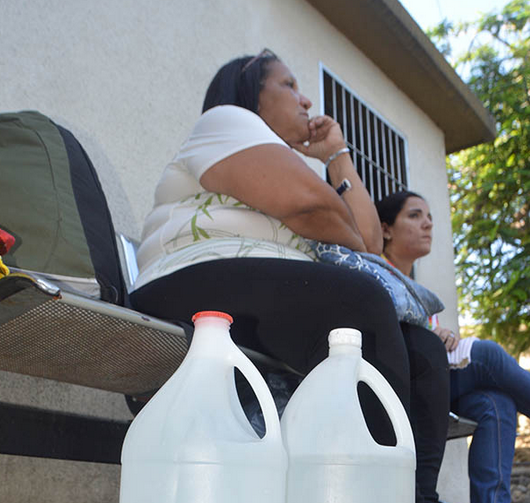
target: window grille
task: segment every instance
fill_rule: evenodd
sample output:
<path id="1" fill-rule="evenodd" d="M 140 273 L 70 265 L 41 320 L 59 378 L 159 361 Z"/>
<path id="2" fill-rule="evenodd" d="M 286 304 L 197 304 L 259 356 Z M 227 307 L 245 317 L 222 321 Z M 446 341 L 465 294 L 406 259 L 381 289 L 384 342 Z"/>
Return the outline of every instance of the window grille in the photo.
<path id="1" fill-rule="evenodd" d="M 373 111 L 327 70 L 322 67 L 321 72 L 323 95 L 324 113 L 334 118 L 341 126 L 347 145 L 350 149 L 354 164 L 362 180 L 374 201 L 378 201 L 387 195 L 402 190 L 406 190 L 408 186 L 406 144 L 405 139 L 383 119 Z"/>

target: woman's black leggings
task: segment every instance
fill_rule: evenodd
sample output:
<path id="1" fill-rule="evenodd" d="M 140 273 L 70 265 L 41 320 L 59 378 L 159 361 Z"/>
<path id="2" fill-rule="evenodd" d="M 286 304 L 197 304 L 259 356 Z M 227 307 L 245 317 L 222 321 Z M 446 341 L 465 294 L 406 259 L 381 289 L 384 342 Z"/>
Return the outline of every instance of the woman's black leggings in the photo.
<path id="1" fill-rule="evenodd" d="M 450 376 L 446 352 L 443 344 L 436 334 L 428 330 L 418 326 L 402 323 L 401 326 L 409 358 L 411 399 L 410 406 L 410 417 L 415 440 L 417 462 L 416 481 L 421 497 L 417 496 L 416 501 L 435 502 L 439 501 L 436 488 L 440 467 L 444 452 L 448 426 L 450 397 Z"/>
<path id="2" fill-rule="evenodd" d="M 433 402 L 445 402 L 444 391 L 437 388 L 443 380 L 434 378 L 435 370 L 426 370 L 423 363 L 431 361 L 428 353 L 420 364 L 411 366 L 407 346 L 408 341 L 420 352 L 421 338 L 417 337 L 418 331 L 432 333 L 407 325 L 400 327 L 391 298 L 376 280 L 364 273 L 332 265 L 292 260 L 257 258 L 236 258 L 206 262 L 187 267 L 151 282 L 131 294 L 131 303 L 140 311 L 166 320 L 190 322 L 193 313 L 204 310 L 219 310 L 231 314 L 235 320 L 230 330 L 233 340 L 238 344 L 274 357 L 305 374 L 328 356 L 328 334 L 333 328 L 344 327 L 358 328 L 363 334 L 362 349 L 363 357 L 377 368 L 392 386 L 407 411 L 427 406 L 427 412 L 420 411 L 418 426 L 422 427 L 426 416 L 430 414 Z M 377 400 L 361 397 L 366 418 L 373 436 L 381 443 L 392 443 L 393 435 L 386 416 Z M 420 380 L 433 379 L 433 386 L 412 386 L 413 393 L 429 392 L 429 396 L 411 402 L 411 371 L 417 372 Z M 447 374 L 447 401 L 440 421 L 447 426 L 448 404 L 448 371 L 444 369 Z M 430 427 L 420 438 L 430 438 L 430 428 L 437 434 L 443 427 Z M 440 443 L 442 455 L 446 430 Z M 445 357 L 442 344 L 441 354 Z"/>

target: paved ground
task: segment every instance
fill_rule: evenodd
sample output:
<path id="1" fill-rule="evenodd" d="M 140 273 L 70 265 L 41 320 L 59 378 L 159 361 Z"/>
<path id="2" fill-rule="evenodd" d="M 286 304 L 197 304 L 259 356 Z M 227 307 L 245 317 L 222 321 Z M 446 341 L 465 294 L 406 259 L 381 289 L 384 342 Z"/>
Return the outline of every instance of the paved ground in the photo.
<path id="1" fill-rule="evenodd" d="M 512 474 L 511 483 L 512 503 L 530 503 L 530 447 L 521 447 L 516 449 Z"/>

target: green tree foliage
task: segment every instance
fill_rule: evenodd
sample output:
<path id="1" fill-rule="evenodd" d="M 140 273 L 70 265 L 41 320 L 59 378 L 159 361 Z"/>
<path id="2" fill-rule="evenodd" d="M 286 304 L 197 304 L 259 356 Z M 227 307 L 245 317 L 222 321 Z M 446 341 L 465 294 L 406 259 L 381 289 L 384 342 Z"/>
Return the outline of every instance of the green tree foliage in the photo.
<path id="1" fill-rule="evenodd" d="M 465 34 L 474 34 L 469 50 L 454 63 L 457 70 L 494 117 L 498 135 L 494 142 L 477 146 L 448 157 L 448 168 L 452 206 L 452 218 L 460 304 L 462 310 L 480 322 L 477 330 L 480 336 L 494 338 L 515 354 L 530 348 L 530 264 L 529 260 L 530 244 L 529 222 L 530 162 L 530 0 L 512 0 L 501 12 L 484 15 L 476 22 L 453 26 L 445 22 L 430 32 L 431 37 L 446 56 L 451 52 L 451 37 Z"/>

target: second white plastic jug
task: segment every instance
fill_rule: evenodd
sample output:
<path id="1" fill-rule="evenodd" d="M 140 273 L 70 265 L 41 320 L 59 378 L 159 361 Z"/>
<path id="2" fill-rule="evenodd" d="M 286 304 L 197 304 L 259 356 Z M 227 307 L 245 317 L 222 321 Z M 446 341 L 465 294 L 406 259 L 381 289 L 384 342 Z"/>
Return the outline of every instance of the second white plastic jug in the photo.
<path id="1" fill-rule="evenodd" d="M 230 339 L 229 328 L 232 318 L 224 313 L 206 311 L 194 315 L 195 330 L 190 349 L 183 362 L 176 372 L 147 404 L 133 422 L 126 436 L 122 452 L 122 468 L 120 494 L 120 503 L 284 503 L 287 458 L 282 443 L 279 419 L 273 399 L 265 382 L 255 367 Z M 236 367 L 242 372 L 256 394 L 265 418 L 266 432 L 263 438 L 258 437 L 248 422 L 238 399 L 234 379 L 234 371 Z"/>
<path id="2" fill-rule="evenodd" d="M 415 452 L 413 436 L 406 413 L 399 399 L 382 375 L 371 365 L 361 358 L 361 332 L 353 329 L 335 329 L 329 335 L 330 352 L 327 359 L 322 362 L 304 379 L 287 404 L 281 421 L 283 438 L 288 455 L 287 503 L 329 503 L 333 502 L 376 503 L 388 502 L 397 503 L 413 503 L 415 499 Z M 397 446 L 383 446 L 375 442 L 366 425 L 359 402 L 357 387 L 359 381 L 365 382 L 376 394 L 385 408 L 392 422 L 397 438 Z"/>

